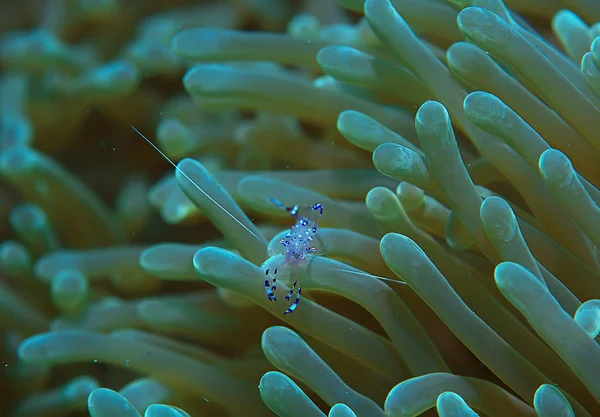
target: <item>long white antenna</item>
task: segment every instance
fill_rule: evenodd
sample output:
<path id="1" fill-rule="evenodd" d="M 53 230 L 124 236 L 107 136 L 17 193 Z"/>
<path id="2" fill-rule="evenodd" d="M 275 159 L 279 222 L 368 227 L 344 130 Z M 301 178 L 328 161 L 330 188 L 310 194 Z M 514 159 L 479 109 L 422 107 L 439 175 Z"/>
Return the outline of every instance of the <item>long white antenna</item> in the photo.
<path id="1" fill-rule="evenodd" d="M 132 129 L 146 141 L 166 160 L 193 185 L 206 197 L 228 215 L 254 237 L 262 243 L 266 244 L 263 238 L 258 236 L 239 220 L 234 216 L 219 203 L 207 193 L 193 180 L 182 170 L 162 151 L 136 128 L 132 125 L 130 125 Z M 332 270 L 335 270 L 352 274 L 359 275 L 404 285 L 409 285 L 405 282 L 400 280 L 391 279 L 370 274 L 362 272 L 353 271 L 344 269 L 335 268 Z"/>
<path id="2" fill-rule="evenodd" d="M 366 276 L 371 278 L 375 278 L 380 280 L 393 282 L 399 284 L 407 285 L 409 284 L 405 282 L 400 280 L 391 279 L 362 272 L 347 270 L 348 269 L 333 268 L 333 270 L 344 272 L 352 274 Z"/>
<path id="3" fill-rule="evenodd" d="M 182 170 L 163 152 L 152 142 L 145 136 L 136 128 L 132 125 L 130 125 L 132 129 L 152 146 L 161 155 L 179 172 L 195 186 L 201 193 L 222 210 L 247 231 L 262 243 L 265 244 L 267 243 L 262 238 L 258 236 L 214 199 L 208 194 L 197 184 Z"/>

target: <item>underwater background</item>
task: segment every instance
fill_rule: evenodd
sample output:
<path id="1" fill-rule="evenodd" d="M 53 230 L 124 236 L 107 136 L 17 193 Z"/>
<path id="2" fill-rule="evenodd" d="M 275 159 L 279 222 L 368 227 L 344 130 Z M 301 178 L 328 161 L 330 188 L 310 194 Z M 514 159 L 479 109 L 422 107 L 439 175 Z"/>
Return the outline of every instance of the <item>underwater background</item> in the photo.
<path id="1" fill-rule="evenodd" d="M 23 0 L 4 2 L 0 22 L 0 417 L 88 416 L 99 417 L 266 416 L 294 417 L 409 416 L 600 416 L 600 0 Z"/>

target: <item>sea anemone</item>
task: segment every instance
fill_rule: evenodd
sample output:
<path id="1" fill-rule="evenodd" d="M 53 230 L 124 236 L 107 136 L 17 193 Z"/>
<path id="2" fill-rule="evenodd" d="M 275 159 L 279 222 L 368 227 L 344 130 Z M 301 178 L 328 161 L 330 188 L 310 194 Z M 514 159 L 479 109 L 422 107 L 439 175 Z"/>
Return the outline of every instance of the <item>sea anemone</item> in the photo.
<path id="1" fill-rule="evenodd" d="M 403 416 L 586 416 L 600 414 L 600 40 L 600 2 L 588 0 L 308 0 L 151 1 L 28 0 L 11 3 L 0 20 L 0 242 L 0 387 L 0 414 L 14 417 L 89 415 L 93 417 L 278 416 L 282 417 Z"/>

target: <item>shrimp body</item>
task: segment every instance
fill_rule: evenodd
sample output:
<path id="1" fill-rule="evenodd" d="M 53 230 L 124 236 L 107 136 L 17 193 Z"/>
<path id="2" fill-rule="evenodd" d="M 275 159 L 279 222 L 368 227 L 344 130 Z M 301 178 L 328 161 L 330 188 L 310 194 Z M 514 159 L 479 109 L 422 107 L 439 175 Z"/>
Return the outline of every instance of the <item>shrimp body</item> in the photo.
<path id="1" fill-rule="evenodd" d="M 296 220 L 296 222 L 284 238 L 280 239 L 280 243 L 284 246 L 285 252 L 284 263 L 289 267 L 290 273 L 293 277 L 299 276 L 298 272 L 306 266 L 311 256 L 316 252 L 316 247 L 311 244 L 316 235 L 320 219 L 323 213 L 323 206 L 319 203 L 309 206 L 300 207 L 296 205 L 292 207 L 287 207 L 275 199 L 271 199 L 277 206 L 289 212 Z M 266 269 L 265 286 L 265 290 L 270 301 L 278 301 L 275 294 L 276 286 L 277 274 L 280 266 Z M 296 309 L 299 303 L 302 289 L 296 277 L 293 284 L 285 299 L 290 300 L 295 291 L 297 296 L 294 301 L 283 315 L 291 313 Z M 270 272 L 272 272 L 273 278 L 271 283 Z"/>

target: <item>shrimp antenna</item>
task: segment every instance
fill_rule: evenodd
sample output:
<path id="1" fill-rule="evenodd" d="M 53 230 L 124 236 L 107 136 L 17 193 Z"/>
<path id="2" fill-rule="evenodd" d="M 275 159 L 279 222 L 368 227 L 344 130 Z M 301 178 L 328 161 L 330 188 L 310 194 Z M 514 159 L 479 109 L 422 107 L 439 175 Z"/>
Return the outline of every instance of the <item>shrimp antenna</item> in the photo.
<path id="1" fill-rule="evenodd" d="M 132 125 L 130 125 L 133 130 L 145 140 L 164 158 L 180 173 L 188 180 L 206 197 L 213 203 L 221 209 L 248 232 L 262 243 L 267 244 L 264 240 L 253 232 L 250 229 L 234 216 L 206 192 L 196 183 L 182 170 L 162 151 L 136 128 Z"/>
<path id="2" fill-rule="evenodd" d="M 345 269 L 333 268 L 333 270 L 344 272 L 357 275 L 365 276 L 378 279 L 384 281 L 388 281 L 404 285 L 408 285 L 408 283 L 404 281 L 400 280 L 392 279 L 374 275 L 368 273 L 353 271 L 347 270 Z"/>

